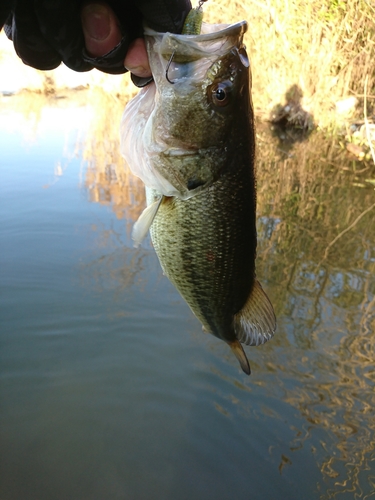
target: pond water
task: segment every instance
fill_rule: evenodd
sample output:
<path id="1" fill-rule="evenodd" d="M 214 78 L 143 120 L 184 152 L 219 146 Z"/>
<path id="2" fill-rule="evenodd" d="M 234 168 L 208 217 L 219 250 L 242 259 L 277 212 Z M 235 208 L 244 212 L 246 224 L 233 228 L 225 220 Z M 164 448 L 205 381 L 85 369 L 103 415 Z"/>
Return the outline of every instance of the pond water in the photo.
<path id="1" fill-rule="evenodd" d="M 279 325 L 274 339 L 262 347 L 247 349 L 253 375 L 246 377 L 225 344 L 202 332 L 200 324 L 163 274 L 149 239 L 137 250 L 132 247 L 130 228 L 144 206 L 143 186 L 129 175 L 118 153 L 117 125 L 123 105 L 117 98 L 100 105 L 74 99 L 50 99 L 42 103 L 15 96 L 0 101 L 0 218 L 1 313 L 0 354 L 1 441 L 0 500 L 103 499 L 287 500 L 375 498 L 375 217 L 374 166 L 350 160 L 338 145 L 313 135 L 307 142 L 276 143 L 265 130 L 258 133 L 258 276 L 275 307 Z"/>

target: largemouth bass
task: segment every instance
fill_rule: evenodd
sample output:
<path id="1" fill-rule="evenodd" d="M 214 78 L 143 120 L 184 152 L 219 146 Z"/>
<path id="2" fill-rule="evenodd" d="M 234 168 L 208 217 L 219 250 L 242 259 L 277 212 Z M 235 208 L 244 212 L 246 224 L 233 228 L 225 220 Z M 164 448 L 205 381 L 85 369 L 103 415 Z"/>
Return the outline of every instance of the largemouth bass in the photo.
<path id="1" fill-rule="evenodd" d="M 248 25 L 244 21 L 233 25 L 204 26 L 208 32 L 198 35 L 160 34 L 146 30 L 146 42 L 155 84 L 145 90 L 126 108 L 122 126 L 122 150 L 132 170 L 143 179 L 147 187 L 147 214 L 141 224 L 151 225 L 151 238 L 164 272 L 186 301 L 206 331 L 226 342 L 231 348 L 245 373 L 250 374 L 250 365 L 241 344 L 261 345 L 272 337 L 277 326 L 272 305 L 256 278 L 255 269 L 256 245 L 256 193 L 254 163 L 255 149 L 254 119 L 250 93 L 250 65 L 242 39 Z"/>

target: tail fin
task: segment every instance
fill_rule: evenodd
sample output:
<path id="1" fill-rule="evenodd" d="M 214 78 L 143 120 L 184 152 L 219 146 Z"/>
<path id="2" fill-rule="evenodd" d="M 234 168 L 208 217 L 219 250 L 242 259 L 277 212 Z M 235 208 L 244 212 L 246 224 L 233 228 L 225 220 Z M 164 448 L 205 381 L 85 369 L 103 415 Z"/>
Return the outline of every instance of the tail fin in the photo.
<path id="1" fill-rule="evenodd" d="M 247 358 L 242 346 L 238 340 L 236 340 L 231 342 L 227 342 L 231 349 L 234 354 L 239 362 L 242 369 L 247 375 L 250 375 L 251 373 L 250 365 Z"/>

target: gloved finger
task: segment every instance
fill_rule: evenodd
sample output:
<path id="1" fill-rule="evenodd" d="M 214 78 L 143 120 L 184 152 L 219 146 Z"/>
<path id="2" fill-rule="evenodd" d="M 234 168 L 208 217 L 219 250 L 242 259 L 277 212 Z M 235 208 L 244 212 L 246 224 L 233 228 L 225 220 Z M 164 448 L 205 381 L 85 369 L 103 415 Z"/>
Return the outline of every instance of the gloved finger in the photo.
<path id="1" fill-rule="evenodd" d="M 84 39 L 81 25 L 80 12 L 80 2 L 69 0 L 56 0 L 53 2 L 46 0 L 34 0 L 33 5 L 34 11 L 43 37 L 49 45 L 57 52 L 64 63 L 70 68 L 76 71 L 86 71 L 92 68 L 91 64 L 83 60 L 82 55 L 84 44 Z M 30 0 L 22 0 L 22 4 L 30 2 Z"/>
<path id="2" fill-rule="evenodd" d="M 138 75 L 132 73 L 131 77 L 134 84 L 139 87 L 143 87 L 152 81 L 152 77 L 146 75 L 147 71 L 139 71 L 134 68 L 133 61 L 130 61 L 130 67 L 127 58 L 129 50 L 137 39 L 143 35 L 143 23 L 145 22 L 152 28 L 163 32 L 168 31 L 178 33 L 182 31 L 183 24 L 186 16 L 191 9 L 191 0 L 129 0 L 125 2 L 122 0 L 108 0 L 107 4 L 113 9 L 119 21 L 123 37 L 119 45 L 110 52 L 104 56 L 95 58 L 89 57 L 86 50 L 84 53 L 84 59 L 88 61 L 100 70 L 110 73 L 121 73 L 125 71 L 123 65 L 131 71 L 137 71 Z"/>
<path id="3" fill-rule="evenodd" d="M 118 19 L 109 5 L 96 2 L 85 2 L 81 10 L 81 18 L 86 52 L 93 57 L 99 57 L 103 56 L 109 52 L 120 43 L 122 37 Z"/>
<path id="4" fill-rule="evenodd" d="M 10 30 L 15 50 L 24 63 L 40 70 L 48 70 L 56 68 L 60 64 L 61 60 L 59 55 L 44 39 L 40 31 L 33 7 L 31 2 L 27 0 L 17 2 L 13 12 L 12 23 L 11 29 L 7 31 L 8 35 Z"/>
<path id="5" fill-rule="evenodd" d="M 123 37 L 120 43 L 115 47 L 108 53 L 103 56 L 93 57 L 90 56 L 85 49 L 83 49 L 82 56 L 82 60 L 101 71 L 110 74 L 121 74 L 127 71 L 123 63 L 129 44 L 127 37 Z"/>
<path id="6" fill-rule="evenodd" d="M 13 8 L 14 8 L 15 0 L 1 0 L 0 5 L 0 32 L 3 27 Z"/>
<path id="7" fill-rule="evenodd" d="M 114 74 L 124 73 L 126 70 L 123 63 L 129 44 L 129 40 L 127 36 L 123 36 L 123 30 L 115 13 L 109 4 L 96 1 L 89 1 L 84 4 L 81 11 L 81 15 L 82 25 L 85 43 L 85 48 L 83 52 L 83 59 L 102 71 Z"/>
<path id="8" fill-rule="evenodd" d="M 86 51 L 85 46 L 80 14 L 82 2 L 71 0 L 55 0 L 53 3 L 47 0 L 34 0 L 34 7 L 42 33 L 48 43 L 58 51 L 63 61 L 67 66 L 76 71 L 83 71 L 95 67 L 103 71 L 116 74 L 125 72 L 123 61 L 131 40 L 138 35 L 142 25 L 141 15 L 137 8 L 128 1 L 120 0 L 110 0 L 106 2 L 113 10 L 120 22 L 119 28 L 121 35 L 121 42 L 103 56 L 94 57 Z"/>

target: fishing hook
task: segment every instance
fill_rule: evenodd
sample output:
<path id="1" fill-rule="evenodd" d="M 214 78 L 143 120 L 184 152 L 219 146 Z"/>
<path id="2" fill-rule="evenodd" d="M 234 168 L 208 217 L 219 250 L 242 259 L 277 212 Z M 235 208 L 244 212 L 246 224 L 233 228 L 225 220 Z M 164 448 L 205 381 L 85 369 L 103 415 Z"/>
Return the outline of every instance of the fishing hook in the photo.
<path id="1" fill-rule="evenodd" d="M 170 79 L 168 76 L 168 72 L 174 56 L 175 52 L 176 51 L 173 51 L 167 64 L 166 69 L 165 76 L 167 80 L 170 84 L 174 84 L 175 82 L 171 80 Z"/>

